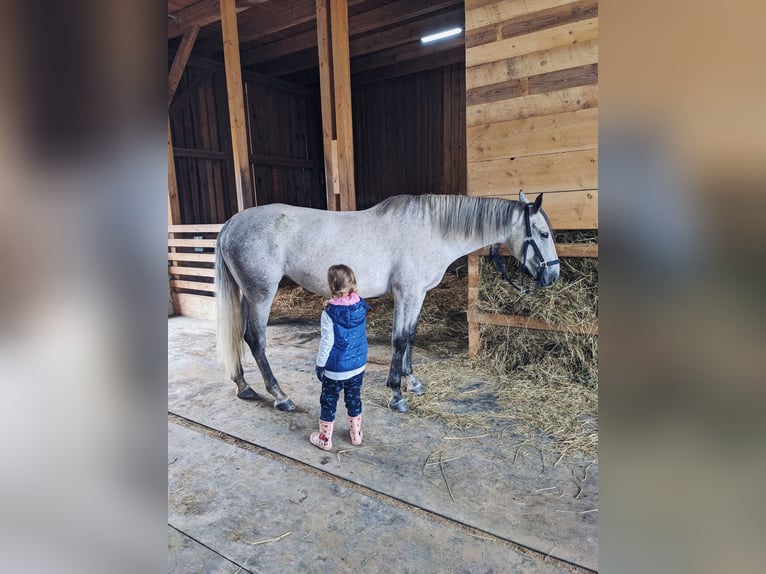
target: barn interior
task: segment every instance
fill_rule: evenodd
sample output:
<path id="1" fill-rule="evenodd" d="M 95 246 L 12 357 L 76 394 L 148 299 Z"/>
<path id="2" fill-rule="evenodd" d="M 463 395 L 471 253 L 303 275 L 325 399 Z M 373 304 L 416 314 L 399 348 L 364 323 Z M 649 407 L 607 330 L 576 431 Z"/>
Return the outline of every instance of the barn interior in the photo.
<path id="1" fill-rule="evenodd" d="M 407 533 L 414 515 L 445 526 L 443 553 L 427 552 L 415 558 L 412 548 L 426 552 L 426 544 L 406 542 L 402 551 L 419 570 L 441 571 L 459 563 L 522 571 L 595 571 L 598 567 L 597 267 L 598 247 L 598 5 L 596 0 L 220 0 L 168 0 L 169 309 L 170 324 L 169 441 L 179 458 L 170 469 L 169 549 L 179 571 L 206 552 L 190 540 L 195 536 L 229 563 L 249 572 L 251 555 L 268 564 L 296 568 L 293 556 L 315 557 L 314 538 L 298 520 L 282 531 L 280 517 L 257 509 L 259 524 L 274 528 L 239 539 L 252 520 L 240 514 L 227 520 L 224 531 L 211 531 L 206 522 L 226 505 L 205 497 L 210 485 L 183 446 L 198 441 L 201 464 L 219 464 L 221 442 L 261 470 L 271 463 L 326 487 L 329 474 L 343 479 L 331 484 L 362 487 L 347 495 L 363 508 L 372 499 L 405 502 Z M 545 192 L 545 208 L 557 232 L 558 252 L 570 277 L 533 304 L 518 305 L 518 297 L 496 277 L 486 248 L 470 254 L 426 297 L 419 329 L 418 367 L 428 376 L 429 392 L 412 403 L 412 416 L 396 421 L 386 407 L 385 376 L 389 355 L 391 299 L 376 301 L 371 343 L 378 346 L 366 393 L 371 447 L 321 460 L 303 437 L 315 421 L 312 390 L 304 384 L 311 373 L 318 297 L 291 285 L 283 285 L 272 308 L 270 357 L 280 378 L 300 397 L 303 409 L 289 420 L 265 403 L 256 406 L 263 436 L 254 430 L 252 406 L 236 401 L 214 360 L 214 304 L 213 265 L 216 237 L 224 221 L 243 208 L 277 202 L 329 210 L 365 209 L 392 195 L 434 193 L 517 199 L 521 187 L 531 200 Z M 386 568 L 378 543 L 370 541 L 358 567 Z M 454 27 L 462 32 L 438 42 L 422 43 L 422 36 Z M 549 370 L 562 356 L 584 380 Z M 294 500 L 278 501 L 258 492 L 258 503 L 289 511 Z M 551 313 L 573 289 L 580 289 L 568 313 Z M 528 355 L 523 366 L 506 359 L 510 345 Z M 371 520 L 364 528 L 388 539 L 391 531 Z M 408 439 L 414 428 L 428 436 L 426 441 Z M 500 250 L 505 264 L 513 266 L 508 250 Z M 343 570 L 336 555 L 327 562 Z M 482 555 L 467 558 L 470 547 Z"/>
<path id="2" fill-rule="evenodd" d="M 392 195 L 432 193 L 466 194 L 465 127 L 465 34 L 424 45 L 421 36 L 465 25 L 464 3 L 460 0 L 349 0 L 347 21 L 356 209 L 364 209 Z M 326 209 L 325 180 L 316 0 L 299 0 L 287 3 L 275 0 L 236 3 L 247 137 L 251 150 L 252 195 L 245 204 L 283 203 Z M 179 224 L 221 223 L 237 211 L 227 97 L 222 28 L 218 3 L 189 0 L 169 1 L 168 51 L 169 67 L 192 46 L 169 109 L 179 195 Z"/>

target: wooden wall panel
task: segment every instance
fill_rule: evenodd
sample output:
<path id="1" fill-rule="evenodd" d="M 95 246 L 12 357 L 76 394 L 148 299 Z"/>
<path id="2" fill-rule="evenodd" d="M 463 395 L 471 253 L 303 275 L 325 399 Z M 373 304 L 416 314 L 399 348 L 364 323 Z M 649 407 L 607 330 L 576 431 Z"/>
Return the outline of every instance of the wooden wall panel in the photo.
<path id="1" fill-rule="evenodd" d="M 250 136 L 249 154 L 251 171 L 258 191 L 258 204 L 279 202 L 324 209 L 326 204 L 322 158 L 321 131 L 318 91 L 267 79 L 245 72 L 243 78 L 246 97 L 246 119 Z M 170 110 L 181 224 L 223 223 L 237 211 L 225 77 L 221 65 L 192 57 L 184 73 Z"/>
<path id="2" fill-rule="evenodd" d="M 598 0 L 466 0 L 466 103 L 467 187 L 469 195 L 503 197 L 516 200 L 520 188 L 531 198 L 542 192 L 546 193 L 544 206 L 556 229 L 594 229 L 598 227 Z"/>
<path id="3" fill-rule="evenodd" d="M 466 194 L 465 65 L 458 63 L 400 77 L 355 86 L 353 92 L 355 163 L 357 209 L 365 209 L 388 197 L 399 194 Z"/>

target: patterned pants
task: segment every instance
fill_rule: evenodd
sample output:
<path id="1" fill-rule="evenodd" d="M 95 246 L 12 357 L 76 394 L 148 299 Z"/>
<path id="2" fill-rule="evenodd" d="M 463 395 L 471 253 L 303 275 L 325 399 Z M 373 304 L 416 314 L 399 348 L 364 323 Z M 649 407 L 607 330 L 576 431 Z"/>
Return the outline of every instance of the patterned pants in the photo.
<path id="1" fill-rule="evenodd" d="M 364 372 L 346 380 L 338 381 L 324 377 L 320 399 L 321 412 L 320 419 L 326 422 L 331 422 L 335 420 L 337 403 L 340 395 L 340 391 L 344 390 L 344 400 L 348 416 L 353 417 L 357 416 L 362 413 L 361 390 L 364 375 Z"/>

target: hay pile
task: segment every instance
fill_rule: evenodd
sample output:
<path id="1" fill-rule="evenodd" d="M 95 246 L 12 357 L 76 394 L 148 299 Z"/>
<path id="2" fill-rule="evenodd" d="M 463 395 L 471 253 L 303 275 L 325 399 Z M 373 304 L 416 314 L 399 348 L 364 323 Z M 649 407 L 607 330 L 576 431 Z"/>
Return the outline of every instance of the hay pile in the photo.
<path id="1" fill-rule="evenodd" d="M 441 420 L 450 427 L 464 430 L 485 429 L 499 438 L 527 439 L 544 443 L 562 457 L 576 453 L 596 457 L 598 445 L 598 409 L 597 336 L 481 325 L 481 348 L 476 358 L 467 359 L 467 270 L 462 259 L 450 268 L 439 285 L 427 294 L 421 313 L 413 358 L 416 374 L 426 384 L 427 393 L 419 397 L 408 396 L 411 415 Z M 536 289 L 522 298 L 504 281 L 489 259 L 480 260 L 479 309 L 491 313 L 525 315 L 557 325 L 578 325 L 598 321 L 598 260 L 583 258 L 561 259 L 561 279 L 550 288 Z M 286 280 L 281 286 L 272 308 L 272 320 L 307 319 L 318 320 L 324 300 Z M 391 339 L 393 299 L 390 295 L 367 299 L 372 308 L 368 316 L 368 337 L 371 342 L 387 344 Z M 390 397 L 388 389 L 377 382 L 363 386 L 363 399 L 385 407 Z M 505 270 L 518 282 L 518 263 L 508 257 Z M 569 237 L 557 241 L 596 241 L 593 237 Z"/>

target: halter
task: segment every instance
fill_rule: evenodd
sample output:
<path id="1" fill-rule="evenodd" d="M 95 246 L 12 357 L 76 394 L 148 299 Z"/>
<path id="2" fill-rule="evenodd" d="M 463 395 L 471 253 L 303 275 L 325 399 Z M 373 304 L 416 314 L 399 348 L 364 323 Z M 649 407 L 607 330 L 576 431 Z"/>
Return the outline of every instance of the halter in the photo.
<path id="1" fill-rule="evenodd" d="M 489 256 L 494 262 L 503 279 L 507 281 L 513 288 L 518 290 L 522 294 L 528 293 L 531 289 L 524 289 L 524 272 L 530 273 L 526 267 L 527 254 L 530 244 L 534 252 L 540 263 L 537 274 L 534 278 L 539 284 L 544 271 L 548 266 L 559 265 L 561 261 L 558 259 L 547 261 L 544 258 L 536 242 L 532 236 L 530 219 L 531 215 L 531 209 L 533 204 L 527 202 L 524 206 L 525 238 L 522 253 L 523 257 L 521 275 L 521 286 L 516 285 L 507 275 L 499 258 L 499 248 L 500 244 L 495 244 L 490 247 Z"/>

